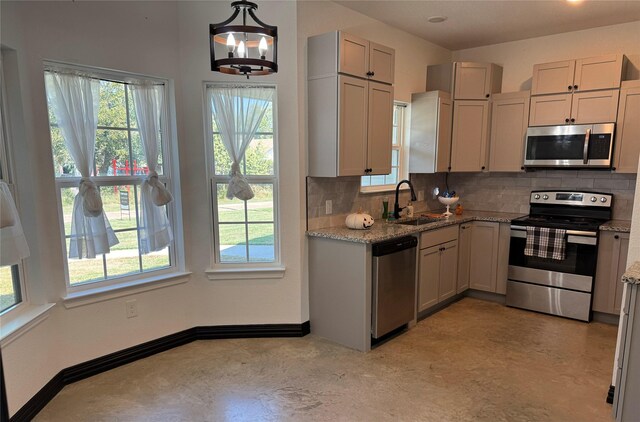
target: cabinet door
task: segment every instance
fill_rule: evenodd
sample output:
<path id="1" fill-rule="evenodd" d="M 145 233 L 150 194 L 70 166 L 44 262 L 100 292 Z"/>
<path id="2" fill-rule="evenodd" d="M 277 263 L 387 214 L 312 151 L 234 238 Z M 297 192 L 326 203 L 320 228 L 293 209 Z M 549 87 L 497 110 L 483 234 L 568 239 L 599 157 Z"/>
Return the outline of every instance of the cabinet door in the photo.
<path id="1" fill-rule="evenodd" d="M 361 38 L 340 32 L 339 45 L 339 66 L 338 71 L 347 74 L 362 78 L 367 78 L 367 73 L 369 70 L 369 42 Z"/>
<path id="2" fill-rule="evenodd" d="M 499 94 L 495 96 L 492 102 L 491 122 L 490 159 L 489 170 L 496 172 L 516 172 L 522 170 L 524 155 L 524 144 L 529 118 L 529 93 L 526 91 L 517 95 L 507 94 L 509 97 Z"/>
<path id="3" fill-rule="evenodd" d="M 488 101 L 454 101 L 454 110 L 452 140 L 452 154 L 451 163 L 452 171 L 465 172 L 478 172 L 485 169 L 487 157 L 486 151 L 487 147 L 489 120 L 490 109 Z"/>
<path id="4" fill-rule="evenodd" d="M 499 223 L 498 249 L 498 253 L 496 275 L 496 293 L 506 295 L 506 290 L 508 275 L 510 245 L 511 223 Z"/>
<path id="5" fill-rule="evenodd" d="M 436 172 L 446 172 L 450 170 L 451 150 L 452 108 L 452 101 L 448 98 L 444 98 L 440 97 L 438 100 L 438 117 L 436 143 Z"/>
<path id="6" fill-rule="evenodd" d="M 460 229 L 458 247 L 459 251 L 458 256 L 458 270 L 457 293 L 461 293 L 469 288 L 469 271 L 471 248 L 471 241 L 473 225 L 468 223 L 460 224 Z"/>
<path id="7" fill-rule="evenodd" d="M 440 245 L 420 250 L 419 279 L 419 294 L 418 311 L 421 312 L 438 303 L 438 291 L 440 275 L 440 268 L 441 256 Z"/>
<path id="8" fill-rule="evenodd" d="M 368 81 L 345 76 L 339 76 L 339 98 L 338 117 L 339 123 L 338 176 L 363 175 L 366 167 L 367 141 L 367 119 L 368 97 Z"/>
<path id="9" fill-rule="evenodd" d="M 369 42 L 370 47 L 369 52 L 369 71 L 372 72 L 370 79 L 376 81 L 389 84 L 393 84 L 394 80 L 395 62 L 395 50 L 390 48 L 373 42 Z"/>
<path id="10" fill-rule="evenodd" d="M 573 87 L 575 64 L 574 60 L 563 61 L 534 65 L 533 71 L 531 95 L 554 94 L 556 93 L 571 92 Z"/>
<path id="11" fill-rule="evenodd" d="M 594 311 L 602 312 L 612 314 L 619 314 L 622 297 L 623 285 L 621 281 L 622 276 L 626 269 L 629 240 L 629 233 L 601 232 L 598 249 L 597 268 L 594 286 L 593 301 L 592 307 Z"/>
<path id="12" fill-rule="evenodd" d="M 449 298 L 455 295 L 457 290 L 457 273 L 458 251 L 457 240 L 453 242 L 449 242 L 443 245 L 442 246 L 440 265 L 440 276 L 438 294 L 438 302 Z"/>
<path id="13" fill-rule="evenodd" d="M 470 269 L 469 280 L 470 288 L 483 291 L 496 292 L 496 273 L 498 257 L 498 249 L 499 223 L 478 221 L 473 223 L 473 230 L 471 240 Z"/>
<path id="14" fill-rule="evenodd" d="M 492 68 L 490 63 L 459 62 L 455 64 L 454 100 L 476 100 L 480 99 L 485 100 L 489 98 L 492 90 L 491 87 L 492 77 L 491 72 Z"/>
<path id="15" fill-rule="evenodd" d="M 581 124 L 615 122 L 616 120 L 618 106 L 619 90 L 607 90 L 603 91 L 582 92 L 573 94 L 571 114 L 574 124 Z"/>
<path id="16" fill-rule="evenodd" d="M 393 87 L 388 85 L 374 82 L 368 82 L 368 121 L 367 168 L 371 169 L 370 174 L 385 175 L 391 173 L 392 149 L 393 113 Z"/>
<path id="17" fill-rule="evenodd" d="M 588 58 L 576 60 L 574 83 L 574 91 L 582 91 L 597 90 L 619 88 L 621 83 L 622 70 L 623 64 L 623 54 L 612 54 L 604 56 Z"/>
<path id="18" fill-rule="evenodd" d="M 620 100 L 617 120 L 615 140 L 614 146 L 615 150 L 614 161 L 613 165 L 616 172 L 623 173 L 636 173 L 638 169 L 638 158 L 640 154 L 640 86 L 620 90 Z"/>
<path id="19" fill-rule="evenodd" d="M 529 126 L 538 126 L 561 125 L 570 122 L 572 94 L 561 94 L 559 95 L 552 95 L 531 97 L 530 106 Z"/>

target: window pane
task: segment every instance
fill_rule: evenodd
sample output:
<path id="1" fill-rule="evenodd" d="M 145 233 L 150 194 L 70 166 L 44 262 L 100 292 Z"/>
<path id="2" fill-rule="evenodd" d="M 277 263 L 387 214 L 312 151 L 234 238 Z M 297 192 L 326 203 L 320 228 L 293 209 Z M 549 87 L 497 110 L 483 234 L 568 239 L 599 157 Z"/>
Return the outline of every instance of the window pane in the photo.
<path id="1" fill-rule="evenodd" d="M 398 182 L 398 171 L 396 167 L 393 167 L 391 172 L 389 175 L 385 176 L 385 184 L 397 184 Z"/>
<path id="2" fill-rule="evenodd" d="M 273 134 L 267 135 L 257 135 L 250 143 L 245 153 L 245 175 L 274 175 L 274 161 Z"/>
<path id="3" fill-rule="evenodd" d="M 220 250 L 220 261 L 224 263 L 245 262 L 247 261 L 246 250 L 246 226 L 243 224 L 218 224 L 218 231 Z"/>
<path id="4" fill-rule="evenodd" d="M 129 112 L 130 126 L 134 128 L 138 128 L 137 116 L 135 107 L 135 103 L 131 89 L 128 85 L 127 88 L 128 92 L 127 92 Z"/>
<path id="5" fill-rule="evenodd" d="M 245 202 L 235 198 L 231 200 L 226 198 L 227 187 L 226 183 L 217 183 L 218 222 L 245 222 Z"/>
<path id="6" fill-rule="evenodd" d="M 171 265 L 169 252 L 169 248 L 166 248 L 160 251 L 150 253 L 142 256 L 142 263 L 143 271 L 148 271 L 161 269 L 169 267 Z"/>
<path id="7" fill-rule="evenodd" d="M 18 266 L 14 265 L 15 266 L 6 266 L 0 267 L 0 312 L 2 312 L 22 301 L 21 300 Z"/>
<path id="8" fill-rule="evenodd" d="M 95 155 L 95 163 L 97 170 L 99 176 L 114 175 L 130 175 L 132 171 L 131 162 L 129 154 L 128 131 L 124 130 L 98 129 L 96 132 Z"/>
<path id="9" fill-rule="evenodd" d="M 392 151 L 392 166 L 396 166 L 395 167 L 399 166 L 399 150 L 395 149 L 393 150 Z"/>
<path id="10" fill-rule="evenodd" d="M 215 175 L 229 175 L 231 169 L 231 165 L 232 161 L 223 144 L 221 138 L 219 134 L 213 134 L 214 152 L 214 159 Z"/>
<path id="11" fill-rule="evenodd" d="M 371 176 L 371 185 L 381 185 L 385 184 L 385 176 L 383 175 L 377 175 L 375 176 Z"/>
<path id="12" fill-rule="evenodd" d="M 395 125 L 392 130 L 392 144 L 394 145 L 398 145 L 399 137 L 398 139 L 397 133 L 398 129 Z"/>
<path id="13" fill-rule="evenodd" d="M 274 237 L 274 224 L 248 224 L 249 242 L 249 262 L 272 262 L 275 260 Z"/>
<path id="14" fill-rule="evenodd" d="M 365 176 L 361 177 L 361 186 L 370 186 L 371 182 L 370 176 Z"/>
<path id="15" fill-rule="evenodd" d="M 247 201 L 247 207 L 248 221 L 251 222 L 261 221 L 266 222 L 274 222 L 273 209 L 273 184 L 251 184 L 255 196 L 249 201 Z"/>
<path id="16" fill-rule="evenodd" d="M 107 277 L 111 277 L 122 276 L 127 274 L 136 273 L 141 271 L 139 258 L 138 237 L 138 233 L 135 229 L 134 231 L 118 232 L 117 235 L 119 243 L 111 248 L 111 252 L 105 255 L 107 268 Z"/>
<path id="17" fill-rule="evenodd" d="M 104 270 L 103 255 L 98 255 L 96 258 L 90 259 L 85 258 L 81 259 L 67 259 L 69 274 L 69 281 L 72 286 L 87 282 L 104 280 Z M 66 253 L 68 258 L 70 239 L 66 238 Z"/>
<path id="18" fill-rule="evenodd" d="M 100 186 L 100 192 L 103 203 L 103 208 L 111 225 L 114 230 L 125 229 L 132 229 L 137 227 L 136 212 L 136 186 L 132 185 L 122 185 L 120 186 Z"/>
<path id="19" fill-rule="evenodd" d="M 127 127 L 127 117 L 125 101 L 124 84 L 120 83 L 100 80 L 100 98 L 98 116 L 98 126 L 111 127 L 117 127 L 122 128 Z"/>

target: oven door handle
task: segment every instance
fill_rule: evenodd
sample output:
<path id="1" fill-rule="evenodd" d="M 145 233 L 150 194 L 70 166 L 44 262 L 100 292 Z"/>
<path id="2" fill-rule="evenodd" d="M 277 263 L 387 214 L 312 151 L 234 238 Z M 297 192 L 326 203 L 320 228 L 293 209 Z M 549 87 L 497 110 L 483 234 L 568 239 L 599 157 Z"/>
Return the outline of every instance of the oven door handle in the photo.
<path id="1" fill-rule="evenodd" d="M 590 139 L 591 129 L 587 129 L 585 135 L 584 147 L 583 152 L 583 164 L 588 164 L 589 159 L 588 155 Z"/>
<path id="2" fill-rule="evenodd" d="M 593 232 L 567 230 L 567 243 L 593 245 L 597 245 L 597 233 Z M 526 228 L 519 226 L 511 226 L 511 231 L 510 236 L 513 238 L 526 238 Z"/>

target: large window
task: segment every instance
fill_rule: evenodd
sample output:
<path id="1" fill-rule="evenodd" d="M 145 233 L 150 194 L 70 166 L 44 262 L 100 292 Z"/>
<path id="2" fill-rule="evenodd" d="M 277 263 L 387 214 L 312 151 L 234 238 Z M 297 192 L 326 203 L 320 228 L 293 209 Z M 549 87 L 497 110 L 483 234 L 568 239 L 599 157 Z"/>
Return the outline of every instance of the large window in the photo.
<path id="1" fill-rule="evenodd" d="M 363 176 L 361 179 L 361 192 L 375 192 L 393 190 L 399 181 L 408 178 L 408 168 L 406 156 L 405 129 L 405 116 L 406 104 L 397 102 L 394 106 L 393 123 L 392 148 L 392 155 L 391 172 L 386 175 L 379 175 Z"/>
<path id="2" fill-rule="evenodd" d="M 213 84 L 207 86 L 207 102 L 208 128 L 207 145 L 209 153 L 209 170 L 212 193 L 214 232 L 214 260 L 216 264 L 222 264 L 228 267 L 237 264 L 244 266 L 251 263 L 260 264 L 279 262 L 277 215 L 277 146 L 275 102 L 275 86 L 234 86 L 232 90 L 227 86 Z M 239 169 L 253 191 L 254 197 L 248 200 L 227 197 L 227 191 L 231 176 L 233 160 L 223 140 L 223 136 L 230 136 L 238 138 L 249 136 L 250 141 L 243 156 L 239 161 Z M 221 115 L 216 115 L 215 107 L 212 103 L 214 96 L 223 90 L 233 115 L 227 117 L 224 123 Z M 242 122 L 252 119 L 248 110 L 254 110 L 258 101 L 264 113 L 257 123 L 257 127 L 253 136 L 247 134 L 247 127 Z M 233 120 L 236 130 L 224 130 L 220 125 L 229 124 L 229 120 Z M 258 91 L 269 90 L 266 96 Z"/>
<path id="3" fill-rule="evenodd" d="M 149 174 L 149 167 L 146 159 L 133 97 L 133 85 L 127 82 L 132 77 L 114 72 L 100 73 L 81 69 L 93 79 L 99 81 L 99 104 L 95 142 L 94 167 L 91 171 L 93 182 L 98 186 L 103 204 L 103 210 L 119 242 L 110 248 L 110 253 L 99 254 L 94 258 L 69 258 L 72 217 L 74 199 L 78 193 L 81 176 L 66 144 L 49 96 L 49 117 L 61 231 L 65 241 L 64 249 L 68 285 L 73 289 L 83 289 L 96 283 L 111 284 L 139 278 L 143 272 L 159 274 L 175 271 L 176 258 L 173 241 L 162 250 L 146 253 L 141 243 L 141 234 L 144 229 L 141 195 L 141 186 Z M 160 182 L 173 189 L 168 157 L 170 156 L 167 101 L 163 101 L 160 116 L 159 140 L 156 172 Z M 163 86 L 163 92 L 167 92 L 166 81 L 151 79 L 135 78 L 135 84 L 144 83 Z M 163 205 L 163 211 L 168 214 L 171 225 L 175 228 L 172 205 Z M 59 70 L 54 66 L 47 74 Z"/>
<path id="4" fill-rule="evenodd" d="M 0 266 L 0 313 L 7 311 L 23 301 L 23 290 L 21 282 L 21 264 Z M 9 137 L 6 114 L 6 101 L 4 81 L 2 70 L 2 62 L 0 59 L 0 180 L 8 185 L 9 189 L 15 198 L 15 188 L 12 182 L 12 177 L 10 165 L 8 142 Z"/>

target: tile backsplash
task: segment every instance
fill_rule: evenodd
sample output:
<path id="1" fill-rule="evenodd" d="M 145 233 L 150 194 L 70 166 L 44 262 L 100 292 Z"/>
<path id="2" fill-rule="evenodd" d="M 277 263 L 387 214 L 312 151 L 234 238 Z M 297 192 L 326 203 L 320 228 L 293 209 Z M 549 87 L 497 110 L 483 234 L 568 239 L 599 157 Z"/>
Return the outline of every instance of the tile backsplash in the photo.
<path id="1" fill-rule="evenodd" d="M 509 212 L 527 214 L 529 207 L 529 195 L 532 190 L 550 189 L 579 190 L 613 193 L 614 197 L 613 218 L 627 220 L 631 219 L 636 179 L 636 174 L 619 174 L 606 171 L 588 170 L 540 170 L 521 173 L 451 173 L 448 178 L 449 189 L 456 191 L 465 209 L 487 211 Z M 360 193 L 360 177 L 324 178 L 309 178 L 307 180 L 307 213 L 308 229 L 343 225 L 347 215 L 360 209 L 369 213 L 376 219 L 381 218 L 383 198 L 388 198 L 390 211 L 394 202 L 394 192 L 372 193 Z M 445 174 L 412 174 L 410 178 L 417 194 L 422 190 L 425 201 L 415 203 L 416 210 L 440 211 L 444 208 L 431 194 L 432 189 L 437 186 L 443 191 L 445 187 Z M 405 205 L 410 198 L 409 191 L 401 191 L 399 204 Z M 332 200 L 333 210 L 331 216 L 325 213 L 325 200 Z"/>

